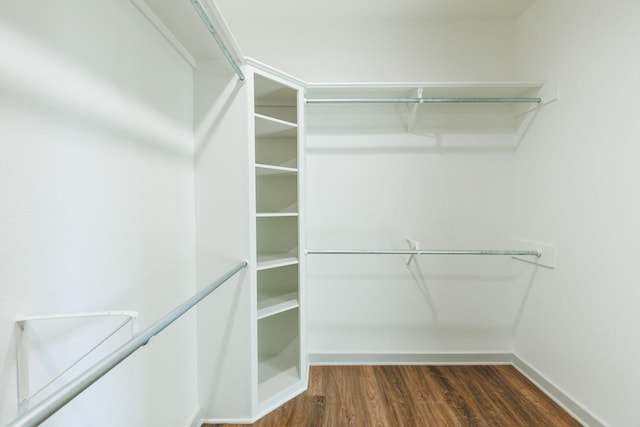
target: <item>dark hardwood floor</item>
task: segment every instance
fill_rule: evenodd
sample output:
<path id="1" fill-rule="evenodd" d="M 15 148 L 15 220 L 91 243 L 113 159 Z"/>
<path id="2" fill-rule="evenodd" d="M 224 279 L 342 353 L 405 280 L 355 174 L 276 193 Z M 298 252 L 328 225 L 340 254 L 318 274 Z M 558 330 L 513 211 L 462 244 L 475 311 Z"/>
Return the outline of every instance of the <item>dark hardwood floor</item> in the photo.
<path id="1" fill-rule="evenodd" d="M 252 425 L 258 427 L 337 427 L 348 426 L 352 427 L 497 426 L 581 426 L 578 422 L 565 412 L 512 366 L 312 366 L 310 370 L 310 383 L 307 391 L 264 417 Z M 228 424 L 206 425 L 202 427 L 233 427 Z"/>

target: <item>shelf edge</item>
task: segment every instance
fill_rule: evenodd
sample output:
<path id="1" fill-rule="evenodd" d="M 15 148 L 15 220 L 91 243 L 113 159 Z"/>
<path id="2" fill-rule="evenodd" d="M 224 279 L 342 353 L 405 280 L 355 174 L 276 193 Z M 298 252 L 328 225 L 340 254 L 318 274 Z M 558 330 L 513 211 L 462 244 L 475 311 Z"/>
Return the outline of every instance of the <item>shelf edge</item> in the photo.
<path id="1" fill-rule="evenodd" d="M 275 123 L 292 128 L 298 128 L 298 124 L 280 119 L 262 114 L 258 113 L 254 113 L 255 118 L 267 121 L 273 123 Z"/>

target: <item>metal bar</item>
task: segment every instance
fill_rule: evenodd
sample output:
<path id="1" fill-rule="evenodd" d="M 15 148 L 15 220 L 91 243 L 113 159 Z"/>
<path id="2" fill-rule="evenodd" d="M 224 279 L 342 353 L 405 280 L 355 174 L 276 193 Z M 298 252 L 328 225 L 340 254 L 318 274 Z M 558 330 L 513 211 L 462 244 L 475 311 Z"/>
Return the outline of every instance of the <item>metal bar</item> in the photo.
<path id="1" fill-rule="evenodd" d="M 245 77 L 232 55 L 213 24 L 211 19 L 201 3 L 200 0 L 192 0 L 192 3 L 196 11 L 220 48 L 223 54 L 236 74 L 238 75 L 239 80 L 244 81 Z"/>
<path id="2" fill-rule="evenodd" d="M 306 103 L 311 104 L 330 104 L 334 103 L 338 104 L 343 103 L 359 104 L 380 103 L 390 103 L 395 104 L 404 103 L 409 104 L 432 103 L 541 103 L 543 98 L 535 97 L 512 98 L 514 97 L 504 98 L 495 97 L 491 98 L 481 97 L 472 98 L 468 97 L 464 98 L 440 97 L 442 98 L 327 98 L 305 99 Z"/>
<path id="3" fill-rule="evenodd" d="M 363 249 L 323 249 L 321 250 L 307 250 L 306 254 L 329 254 L 380 255 L 390 254 L 411 255 L 491 255 L 514 256 L 534 256 L 538 257 L 542 256 L 541 250 L 420 250 L 385 250 Z"/>
<path id="4" fill-rule="evenodd" d="M 225 282 L 248 265 L 248 261 L 244 261 L 227 272 L 207 287 L 203 289 L 134 337 L 110 354 L 78 376 L 49 397 L 33 407 L 28 411 L 11 422 L 7 427 L 31 427 L 40 424 L 61 408 L 96 381 L 141 347 L 147 344 L 150 340 L 194 306 Z"/>

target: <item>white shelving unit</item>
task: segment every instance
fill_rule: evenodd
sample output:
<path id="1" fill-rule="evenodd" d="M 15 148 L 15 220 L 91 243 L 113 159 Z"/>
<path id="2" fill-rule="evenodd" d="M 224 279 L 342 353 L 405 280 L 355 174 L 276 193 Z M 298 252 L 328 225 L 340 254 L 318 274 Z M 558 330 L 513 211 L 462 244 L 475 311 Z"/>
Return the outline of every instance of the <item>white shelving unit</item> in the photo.
<path id="1" fill-rule="evenodd" d="M 484 134 L 493 142 L 500 140 L 502 144 L 508 143 L 513 144 L 522 123 L 531 116 L 528 112 L 533 111 L 539 105 L 548 101 L 552 94 L 539 95 L 544 83 L 535 82 L 417 82 L 413 83 L 396 83 L 308 84 L 306 90 L 306 108 L 313 112 L 313 119 L 306 128 L 312 133 L 350 129 L 359 129 L 393 131 L 401 129 L 409 133 L 420 134 L 437 139 L 439 145 L 466 143 L 465 134 Z"/>
<path id="2" fill-rule="evenodd" d="M 395 83 L 309 83 L 306 87 L 306 99 L 309 100 L 330 98 L 335 99 L 362 98 L 376 99 L 389 98 L 510 98 L 535 97 L 539 90 L 543 86 L 543 82 L 517 81 L 480 82 L 417 82 Z"/>
<path id="3" fill-rule="evenodd" d="M 301 246 L 300 183 L 300 141 L 302 113 L 302 87 L 263 70 L 253 69 L 253 111 L 254 129 L 253 142 L 255 181 L 255 247 L 256 257 L 255 276 L 257 351 L 256 406 L 258 414 L 272 410 L 306 388 L 306 356 L 303 349 L 304 337 L 301 279 L 301 260 L 299 250 Z"/>
<path id="4" fill-rule="evenodd" d="M 200 136 L 201 147 L 215 147 L 218 151 L 203 149 L 199 154 L 197 169 L 199 230 L 199 255 L 198 272 L 206 278 L 219 262 L 226 263 L 228 256 L 250 259 L 248 273 L 233 296 L 218 296 L 217 304 L 224 310 L 202 311 L 199 344 L 205 357 L 199 367 L 205 386 L 224 391 L 201 403 L 203 416 L 209 421 L 238 420 L 242 422 L 254 421 L 305 390 L 307 386 L 307 362 L 304 327 L 304 261 L 299 252 L 304 246 L 304 195 L 300 190 L 303 179 L 304 82 L 244 56 L 236 44 L 214 0 L 202 0 L 200 6 L 204 13 L 196 12 L 191 2 L 145 1 L 133 0 L 136 5 L 174 47 L 194 68 L 194 114 L 196 122 L 211 131 Z M 208 19 L 228 49 L 226 57 L 202 21 Z M 231 319 L 221 314 L 232 305 L 235 318 Z M 218 118 L 213 125 L 207 118 Z M 206 385 L 207 379 L 213 379 L 213 384 Z M 234 87 L 228 86 L 231 77 Z"/>

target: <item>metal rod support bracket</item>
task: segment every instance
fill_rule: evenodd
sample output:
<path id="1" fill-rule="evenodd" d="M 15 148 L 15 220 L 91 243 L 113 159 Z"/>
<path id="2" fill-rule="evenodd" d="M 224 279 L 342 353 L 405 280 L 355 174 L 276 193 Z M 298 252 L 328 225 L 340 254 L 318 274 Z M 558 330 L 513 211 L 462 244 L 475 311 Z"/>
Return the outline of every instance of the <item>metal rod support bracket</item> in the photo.
<path id="1" fill-rule="evenodd" d="M 241 270 L 248 266 L 248 261 L 243 261 L 205 288 L 201 290 L 173 310 L 166 314 L 157 321 L 135 336 L 110 354 L 85 371 L 47 398 L 35 405 L 28 411 L 12 421 L 7 427 L 30 427 L 39 425 L 64 406 L 100 378 L 153 338 L 216 289 Z"/>

